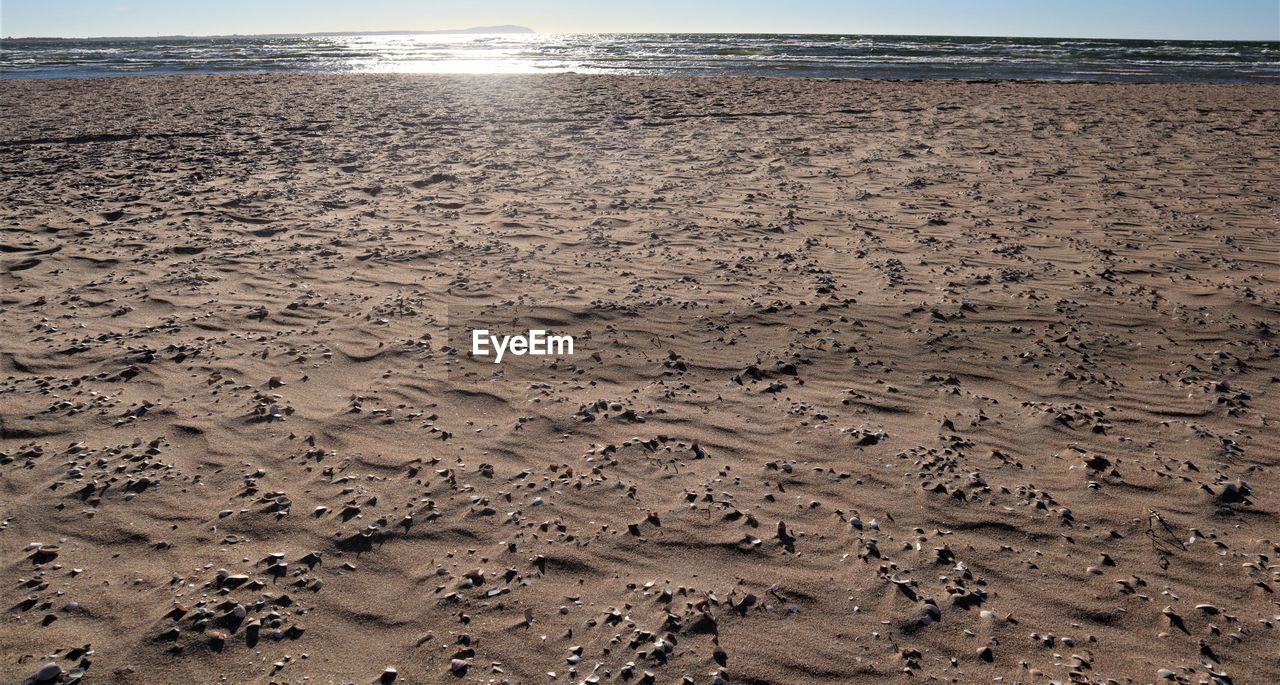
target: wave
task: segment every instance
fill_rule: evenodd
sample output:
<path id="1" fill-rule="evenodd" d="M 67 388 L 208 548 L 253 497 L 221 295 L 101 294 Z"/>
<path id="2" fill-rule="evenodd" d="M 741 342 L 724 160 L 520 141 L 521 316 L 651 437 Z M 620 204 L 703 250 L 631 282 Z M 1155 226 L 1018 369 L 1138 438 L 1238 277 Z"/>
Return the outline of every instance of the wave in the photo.
<path id="1" fill-rule="evenodd" d="M 1153 41 L 1081 39 L 776 34 L 605 34 L 571 35 L 399 35 L 239 37 L 65 40 L 61 39 L 0 39 L 0 78 L 15 79 L 243 71 L 495 73 L 597 72 L 647 74 L 828 76 L 883 78 L 975 78 L 1242 83 L 1280 83 L 1280 42 Z"/>

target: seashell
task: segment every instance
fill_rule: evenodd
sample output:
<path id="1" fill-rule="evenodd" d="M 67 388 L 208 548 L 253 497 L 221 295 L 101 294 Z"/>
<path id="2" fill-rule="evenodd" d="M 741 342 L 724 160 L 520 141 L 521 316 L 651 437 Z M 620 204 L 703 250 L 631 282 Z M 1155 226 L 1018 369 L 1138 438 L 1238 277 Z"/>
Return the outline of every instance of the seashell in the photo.
<path id="1" fill-rule="evenodd" d="M 49 662 L 40 668 L 31 678 L 31 682 L 36 683 L 46 683 L 53 682 L 62 676 L 62 669 L 57 663 Z"/>
<path id="2" fill-rule="evenodd" d="M 1201 488 L 1210 493 L 1217 504 L 1250 504 L 1249 496 L 1253 494 L 1249 485 L 1242 481 L 1219 483 L 1211 487 L 1203 484 Z"/>

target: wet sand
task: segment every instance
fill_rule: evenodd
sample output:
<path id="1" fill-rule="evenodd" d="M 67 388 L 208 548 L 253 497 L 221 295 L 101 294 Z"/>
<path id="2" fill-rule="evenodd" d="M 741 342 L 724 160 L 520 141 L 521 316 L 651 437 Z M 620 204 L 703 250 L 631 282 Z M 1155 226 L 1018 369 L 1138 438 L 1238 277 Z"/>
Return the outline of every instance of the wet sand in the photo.
<path id="1" fill-rule="evenodd" d="M 97 683 L 506 682 L 516 683 L 1271 682 L 1277 677 L 1279 568 L 1280 208 L 1280 87 L 641 78 L 272 75 L 0 83 L 0 681 L 20 682 L 48 665 L 49 681 Z M 516 316 L 579 336 L 573 357 L 473 363 L 450 323 Z"/>

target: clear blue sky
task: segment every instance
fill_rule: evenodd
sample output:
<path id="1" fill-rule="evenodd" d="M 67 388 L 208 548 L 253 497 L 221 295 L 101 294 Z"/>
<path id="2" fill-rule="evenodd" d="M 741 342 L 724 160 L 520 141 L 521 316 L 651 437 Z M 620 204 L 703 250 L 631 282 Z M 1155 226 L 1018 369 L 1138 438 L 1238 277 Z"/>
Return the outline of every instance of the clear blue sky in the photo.
<path id="1" fill-rule="evenodd" d="M 105 36 L 192 35 L 383 30 L 433 30 L 495 24 L 520 24 L 541 32 L 740 32 L 889 33 L 958 35 L 1280 40 L 1280 0 L 737 0 L 225 0 L 218 2 L 191 0 L 0 0 L 0 36 Z"/>

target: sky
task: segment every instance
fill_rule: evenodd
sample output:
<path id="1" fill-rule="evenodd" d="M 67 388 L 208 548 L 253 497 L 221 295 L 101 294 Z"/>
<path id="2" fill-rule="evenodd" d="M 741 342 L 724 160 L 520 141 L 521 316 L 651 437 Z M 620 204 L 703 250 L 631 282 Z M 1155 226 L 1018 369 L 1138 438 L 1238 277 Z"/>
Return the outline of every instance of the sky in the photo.
<path id="1" fill-rule="evenodd" d="M 841 33 L 1250 40 L 1280 41 L 1280 0 L 737 0 L 387 0 L 0 0 L 0 36 L 60 36 L 64 37 L 190 35 L 456 29 L 482 25 L 517 24 L 545 33 L 612 32 Z"/>

